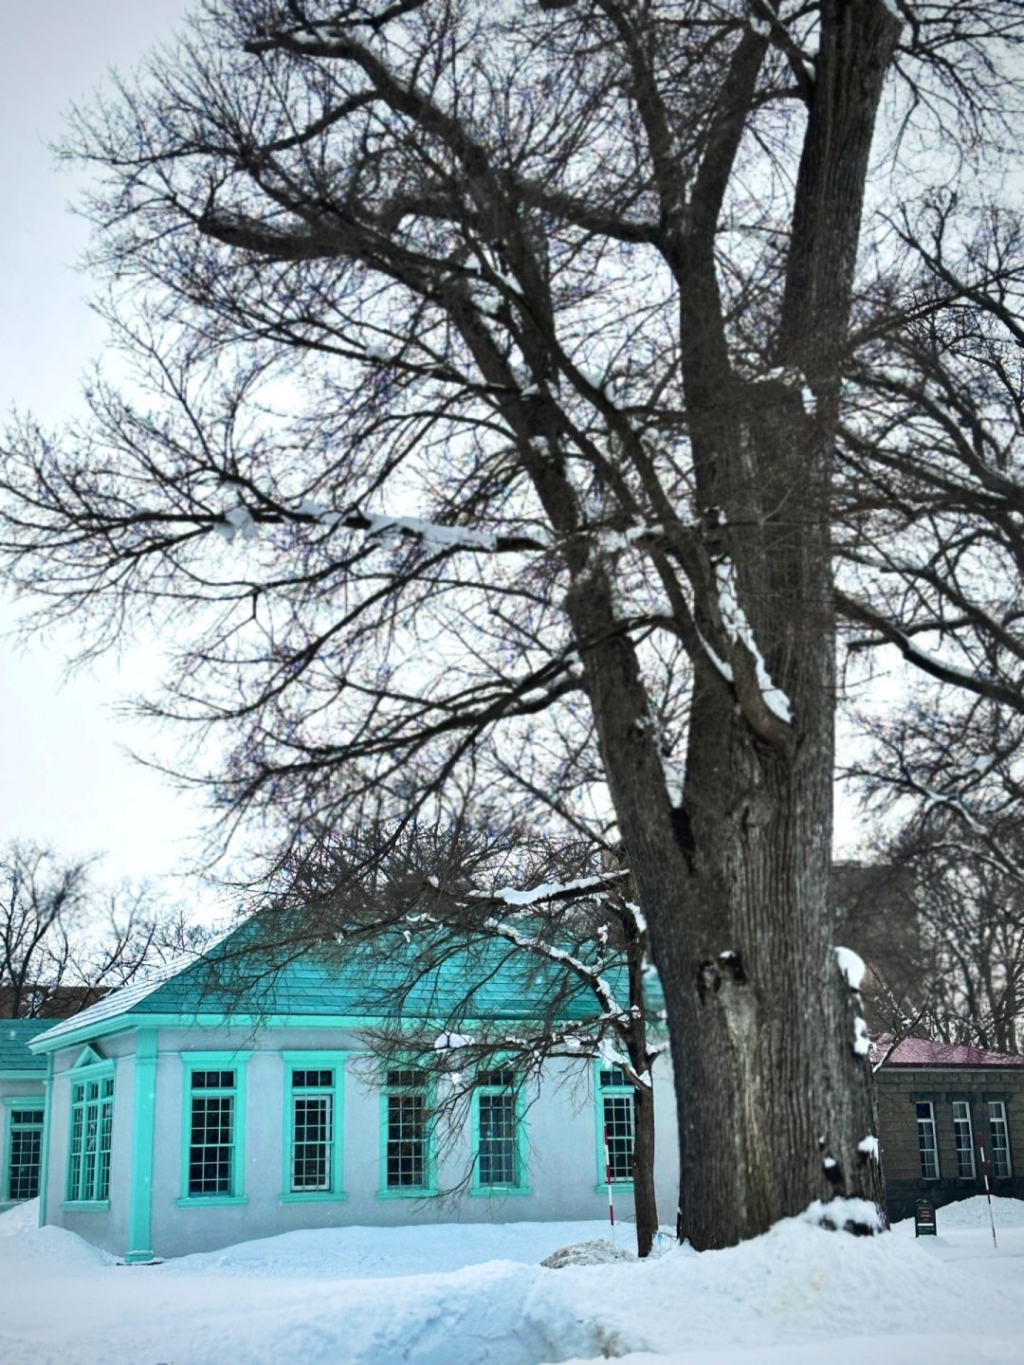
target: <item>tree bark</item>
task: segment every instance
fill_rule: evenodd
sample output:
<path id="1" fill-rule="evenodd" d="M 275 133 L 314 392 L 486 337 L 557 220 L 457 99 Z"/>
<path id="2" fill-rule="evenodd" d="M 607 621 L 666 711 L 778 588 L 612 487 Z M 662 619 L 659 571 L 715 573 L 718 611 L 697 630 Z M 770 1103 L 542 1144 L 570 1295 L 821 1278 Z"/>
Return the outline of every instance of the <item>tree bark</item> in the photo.
<path id="1" fill-rule="evenodd" d="M 865 1205 L 834 1204 L 821 1220 L 865 1232 L 884 1224 L 882 1177 L 874 1152 L 873 1097 L 858 997 L 845 981 L 833 953 L 830 881 L 835 692 L 835 636 L 830 535 L 832 449 L 868 158 L 885 73 L 899 25 L 880 0 L 837 0 L 822 7 L 822 44 L 794 204 L 792 249 L 776 348 L 779 360 L 797 374 L 750 383 L 731 371 L 714 273 L 715 184 L 709 175 L 706 232 L 674 239 L 668 259 L 680 284 L 681 357 L 709 582 L 730 581 L 769 685 L 781 690 L 790 714 L 768 731 L 745 701 L 735 669 L 727 683 L 717 659 L 696 657 L 683 809 L 672 812 L 652 746 L 644 744 L 643 691 L 634 654 L 615 632 L 610 590 L 594 570 L 568 602 L 581 650 L 612 797 L 665 987 L 676 1081 L 681 1163 L 679 1231 L 699 1249 L 730 1245 L 820 1201 L 851 1195 Z M 694 611 L 702 640 L 722 631 L 723 611 L 713 589 Z M 807 412 L 800 391 L 809 378 L 817 401 Z"/>
<path id="2" fill-rule="evenodd" d="M 650 1254 L 658 1228 L 658 1219 L 654 1173 L 655 1167 L 655 1122 L 653 1092 L 649 1089 L 641 1086 L 634 1088 L 634 1143 L 633 1166 L 634 1202 L 638 1256 L 644 1258 Z"/>

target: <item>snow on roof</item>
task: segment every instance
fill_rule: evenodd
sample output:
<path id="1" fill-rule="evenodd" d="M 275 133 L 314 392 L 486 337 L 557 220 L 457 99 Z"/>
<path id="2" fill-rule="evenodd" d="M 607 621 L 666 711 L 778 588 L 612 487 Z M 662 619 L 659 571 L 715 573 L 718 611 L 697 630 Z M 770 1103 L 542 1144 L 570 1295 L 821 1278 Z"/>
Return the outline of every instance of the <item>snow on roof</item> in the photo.
<path id="1" fill-rule="evenodd" d="M 872 1041 L 871 1050 L 872 1060 L 877 1063 L 884 1056 L 883 1067 L 985 1068 L 1024 1067 L 1024 1056 L 1000 1053 L 967 1045 L 955 1045 L 927 1039 L 907 1038 L 900 1041 L 886 1057 L 886 1052 L 892 1043 L 891 1035 L 881 1035 Z"/>
<path id="2" fill-rule="evenodd" d="M 194 964 L 201 955 L 189 954 L 174 959 L 148 972 L 141 978 L 124 987 L 113 991 L 102 999 L 74 1016 L 60 1021 L 44 1032 L 39 1032 L 34 1041 L 38 1043 L 51 1042 L 69 1033 L 76 1032 L 85 1026 L 98 1025 L 130 1011 L 158 989 L 162 985 Z"/>

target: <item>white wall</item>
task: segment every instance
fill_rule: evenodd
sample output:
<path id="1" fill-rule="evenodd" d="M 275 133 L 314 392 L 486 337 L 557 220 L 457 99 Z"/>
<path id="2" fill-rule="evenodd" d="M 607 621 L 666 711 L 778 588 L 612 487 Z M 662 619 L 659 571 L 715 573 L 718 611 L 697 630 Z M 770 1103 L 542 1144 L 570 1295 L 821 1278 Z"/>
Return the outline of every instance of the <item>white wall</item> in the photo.
<path id="1" fill-rule="evenodd" d="M 464 1192 L 445 1198 L 381 1198 L 381 1091 L 367 1080 L 373 1072 L 353 1035 L 331 1028 L 215 1031 L 161 1029 L 158 1037 L 151 1246 L 158 1256 L 175 1256 L 296 1229 L 350 1224 L 380 1226 L 417 1222 L 606 1219 L 608 1194 L 599 1179 L 596 1106 L 591 1086 L 592 1068 L 564 1061 L 552 1063 L 539 1092 L 527 1096 L 527 1180 L 531 1193 L 492 1198 Z M 233 1049 L 247 1054 L 243 1205 L 181 1206 L 183 1149 L 184 1053 Z M 351 1051 L 345 1070 L 342 1126 L 344 1199 L 316 1202 L 283 1202 L 287 1072 L 282 1051 Z M 62 1210 L 69 1129 L 67 1069 L 81 1048 L 59 1055 L 51 1128 L 51 1174 L 47 1218 L 120 1255 L 126 1251 L 132 1111 L 134 1034 L 101 1043 L 105 1054 L 117 1056 L 109 1213 Z M 659 1212 L 663 1223 L 673 1223 L 678 1185 L 674 1105 L 669 1064 L 663 1056 L 655 1069 Z M 442 1192 L 458 1186 L 465 1178 L 471 1154 L 468 1118 L 456 1133 L 439 1135 L 438 1187 Z M 629 1191 L 615 1190 L 617 1220 L 625 1222 L 633 1213 Z"/>

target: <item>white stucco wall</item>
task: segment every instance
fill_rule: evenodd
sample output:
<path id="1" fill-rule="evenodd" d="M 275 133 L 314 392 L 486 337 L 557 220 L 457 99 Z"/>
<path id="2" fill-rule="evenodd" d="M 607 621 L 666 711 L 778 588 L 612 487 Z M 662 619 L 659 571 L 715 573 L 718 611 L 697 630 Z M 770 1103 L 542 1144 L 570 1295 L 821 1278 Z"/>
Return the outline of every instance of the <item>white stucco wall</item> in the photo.
<path id="1" fill-rule="evenodd" d="M 355 1036 L 330 1027 L 260 1030 L 160 1029 L 158 1033 L 153 1154 L 151 1249 L 159 1256 L 174 1256 L 295 1229 L 349 1224 L 379 1226 L 414 1222 L 600 1219 L 607 1217 L 607 1195 L 600 1179 L 592 1065 L 553 1062 L 540 1090 L 527 1096 L 526 1135 L 527 1193 L 494 1198 L 467 1192 L 445 1198 L 381 1196 L 382 1091 L 367 1079 L 374 1074 Z M 245 1057 L 244 1204 L 181 1203 L 186 1074 L 182 1056 L 205 1051 L 234 1051 Z M 100 1041 L 99 1050 L 115 1060 L 115 1097 L 109 1211 L 77 1211 L 64 1205 L 64 1187 L 69 1137 L 70 1069 L 82 1047 L 58 1053 L 50 1131 L 50 1178 L 46 1217 L 119 1255 L 128 1250 L 134 1087 L 134 1033 Z M 284 1150 L 289 1078 L 282 1052 L 350 1052 L 345 1068 L 342 1104 L 342 1199 L 289 1203 Z M 670 1068 L 664 1056 L 655 1069 L 659 1209 L 663 1222 L 673 1222 L 677 1195 L 676 1133 Z M 471 1154 L 469 1117 L 455 1133 L 439 1133 L 438 1189 L 449 1192 L 465 1179 Z M 616 1218 L 624 1222 L 633 1214 L 630 1192 L 616 1188 Z"/>

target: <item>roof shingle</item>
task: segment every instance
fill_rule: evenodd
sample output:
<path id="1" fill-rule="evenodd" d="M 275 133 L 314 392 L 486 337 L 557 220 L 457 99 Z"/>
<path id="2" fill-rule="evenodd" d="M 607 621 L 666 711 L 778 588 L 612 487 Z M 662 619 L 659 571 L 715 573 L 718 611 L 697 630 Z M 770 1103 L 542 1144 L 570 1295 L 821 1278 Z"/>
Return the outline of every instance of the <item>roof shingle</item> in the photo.
<path id="1" fill-rule="evenodd" d="M 436 1021 L 463 1018 L 485 1021 L 538 1019 L 565 979 L 564 969 L 491 939 L 449 950 L 441 963 L 414 979 L 415 945 L 410 946 L 401 932 L 392 932 L 384 953 L 364 947 L 301 944 L 276 935 L 258 915 L 210 946 L 203 956 L 180 959 L 48 1030 L 38 1041 L 51 1045 L 63 1037 L 129 1015 L 143 1023 L 145 1016 L 217 1015 L 378 1018 L 399 999 L 401 1017 Z M 592 994 L 582 982 L 568 990 L 559 1004 L 557 1015 L 566 1021 L 590 1019 L 601 1012 Z M 628 1006 L 626 973 L 623 965 L 610 965 L 602 972 L 622 1009 Z M 648 982 L 654 1009 L 661 997 L 654 980 Z"/>
<path id="2" fill-rule="evenodd" d="M 979 1068 L 1024 1067 L 1024 1056 L 1000 1053 L 967 1045 L 955 1045 L 927 1039 L 905 1038 L 898 1043 L 885 1059 L 883 1067 Z M 872 1042 L 872 1059 L 877 1061 L 891 1044 L 891 1038 L 883 1036 Z"/>
<path id="3" fill-rule="evenodd" d="M 0 1071 L 22 1071 L 39 1074 L 46 1071 L 46 1058 L 32 1053 L 27 1046 L 29 1040 L 43 1033 L 53 1021 L 34 1019 L 2 1019 L 0 1023 Z"/>

